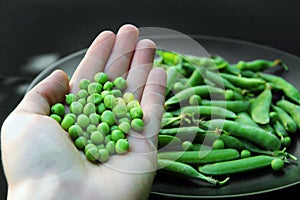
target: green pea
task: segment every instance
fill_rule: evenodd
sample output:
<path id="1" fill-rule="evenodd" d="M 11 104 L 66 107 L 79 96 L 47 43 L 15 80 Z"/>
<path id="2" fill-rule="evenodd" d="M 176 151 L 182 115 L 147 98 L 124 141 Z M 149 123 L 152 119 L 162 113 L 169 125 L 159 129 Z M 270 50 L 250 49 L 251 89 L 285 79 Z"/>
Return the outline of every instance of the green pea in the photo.
<path id="1" fill-rule="evenodd" d="M 85 98 L 81 98 L 76 101 L 81 104 L 83 105 L 81 106 L 85 106 L 87 102 L 87 99 Z"/>
<path id="2" fill-rule="evenodd" d="M 51 108 L 51 110 L 52 114 L 56 114 L 60 116 L 64 116 L 65 112 L 64 105 L 61 103 L 58 103 L 54 104 Z"/>
<path id="3" fill-rule="evenodd" d="M 86 141 L 88 142 L 84 148 L 85 153 L 88 149 L 92 148 L 96 148 L 97 150 L 97 146 L 94 144 L 89 140 Z"/>
<path id="4" fill-rule="evenodd" d="M 251 152 L 249 150 L 245 149 L 241 151 L 241 158 L 247 158 L 251 156 Z"/>
<path id="5" fill-rule="evenodd" d="M 144 123 L 142 119 L 135 118 L 137 119 L 133 119 L 131 122 L 131 125 L 132 129 L 139 132 L 143 130 L 144 128 Z"/>
<path id="6" fill-rule="evenodd" d="M 143 116 L 143 112 L 141 108 L 139 107 L 134 107 L 130 109 L 130 115 L 132 119 L 139 118 L 140 120 Z"/>
<path id="7" fill-rule="evenodd" d="M 122 97 L 122 93 L 121 90 L 117 89 L 113 89 L 112 91 L 111 89 L 111 94 L 117 98 L 118 97 Z"/>
<path id="8" fill-rule="evenodd" d="M 86 128 L 90 123 L 89 117 L 83 114 L 79 114 L 81 115 L 78 115 L 77 120 L 77 124 L 83 128 Z"/>
<path id="9" fill-rule="evenodd" d="M 61 123 L 62 119 L 59 115 L 55 114 L 51 114 L 50 117 L 57 121 L 59 123 Z"/>
<path id="10" fill-rule="evenodd" d="M 99 131 L 95 131 L 93 132 L 92 132 L 90 137 L 91 139 L 94 144 L 101 144 L 104 140 L 104 135 Z"/>
<path id="11" fill-rule="evenodd" d="M 100 149 L 98 150 L 99 154 L 99 159 L 97 159 L 101 162 L 107 162 L 109 159 L 109 154 L 108 150 L 104 148 L 105 149 Z"/>
<path id="12" fill-rule="evenodd" d="M 72 104 L 71 102 L 70 109 L 71 113 L 78 115 L 82 113 L 83 111 L 83 105 L 81 103 L 77 102 L 73 102 Z"/>
<path id="13" fill-rule="evenodd" d="M 70 94 L 65 95 L 65 101 L 67 105 L 71 105 L 71 103 L 76 101 L 77 100 L 77 96 L 74 94 L 70 93 Z"/>
<path id="14" fill-rule="evenodd" d="M 103 85 L 103 89 L 106 90 L 111 90 L 113 87 L 114 86 L 112 82 L 110 81 L 109 81 L 105 82 L 105 84 Z"/>
<path id="15" fill-rule="evenodd" d="M 225 148 L 225 144 L 223 140 L 219 139 L 217 139 L 213 142 L 212 147 L 214 149 L 224 149 Z"/>
<path id="16" fill-rule="evenodd" d="M 130 110 L 134 107 L 140 107 L 140 105 L 138 101 L 137 100 L 134 100 L 130 101 L 127 105 L 128 110 Z"/>
<path id="17" fill-rule="evenodd" d="M 104 97 L 108 95 L 112 95 L 112 92 L 107 90 L 105 90 L 101 92 L 101 94 L 104 100 Z"/>
<path id="18" fill-rule="evenodd" d="M 91 113 L 89 116 L 90 122 L 91 124 L 98 125 L 100 120 L 100 115 L 96 113 Z"/>
<path id="19" fill-rule="evenodd" d="M 115 87 L 120 90 L 122 90 L 126 88 L 127 86 L 127 81 L 122 77 L 117 77 L 113 82 Z"/>
<path id="20" fill-rule="evenodd" d="M 121 105 L 126 106 L 126 102 L 123 98 L 119 97 L 116 97 L 116 99 L 117 105 Z"/>
<path id="21" fill-rule="evenodd" d="M 88 86 L 91 82 L 90 80 L 86 79 L 81 79 L 79 83 L 79 89 L 82 89 L 87 90 Z"/>
<path id="22" fill-rule="evenodd" d="M 281 140 L 281 144 L 282 142 L 283 147 L 287 147 L 290 146 L 291 142 L 291 138 L 288 136 L 283 137 Z"/>
<path id="23" fill-rule="evenodd" d="M 82 135 L 83 131 L 81 127 L 79 125 L 75 124 L 71 126 L 70 126 L 68 130 L 69 135 L 70 135 L 73 140 L 77 138 L 81 135 Z"/>
<path id="24" fill-rule="evenodd" d="M 101 122 L 97 127 L 97 130 L 104 134 L 105 135 L 107 135 L 109 133 L 110 129 L 109 125 L 105 122 Z"/>
<path id="25" fill-rule="evenodd" d="M 96 106 L 92 103 L 88 103 L 84 106 L 83 111 L 83 113 L 87 116 L 91 115 L 92 113 L 96 113 Z"/>
<path id="26" fill-rule="evenodd" d="M 105 147 L 105 145 L 103 144 L 99 144 L 97 145 L 98 151 L 100 149 L 104 149 Z"/>
<path id="27" fill-rule="evenodd" d="M 113 95 L 107 95 L 105 96 L 103 102 L 104 100 L 104 104 L 106 108 L 110 108 L 110 109 L 112 108 L 117 104 L 116 99 Z"/>
<path id="28" fill-rule="evenodd" d="M 112 141 L 110 133 L 109 135 L 106 135 L 104 139 L 104 143 L 106 144 L 111 141 Z M 114 142 L 114 141 L 113 140 L 113 142 Z"/>
<path id="29" fill-rule="evenodd" d="M 106 122 L 109 126 L 113 126 L 111 125 L 115 124 L 115 117 L 112 111 L 108 110 L 104 111 L 101 115 L 101 120 L 102 122 Z"/>
<path id="30" fill-rule="evenodd" d="M 284 166 L 285 165 L 283 160 L 279 158 L 274 158 L 276 159 L 272 160 L 271 165 L 272 169 L 276 171 L 277 171 L 281 170 Z"/>
<path id="31" fill-rule="evenodd" d="M 71 126 L 75 123 L 75 119 L 73 117 L 69 116 L 65 116 L 62 121 L 61 123 L 61 127 L 65 130 L 68 130 L 70 126 Z"/>
<path id="32" fill-rule="evenodd" d="M 82 136 L 86 138 L 88 140 L 90 140 L 90 134 L 85 131 L 83 131 Z"/>
<path id="33" fill-rule="evenodd" d="M 115 149 L 116 153 L 119 154 L 124 154 L 128 152 L 129 148 L 129 144 L 127 139 L 120 139 L 116 142 Z"/>
<path id="34" fill-rule="evenodd" d="M 130 124 L 131 120 L 130 119 L 126 117 L 123 117 L 118 120 L 118 124 L 121 124 L 122 122 L 126 122 Z"/>
<path id="35" fill-rule="evenodd" d="M 88 96 L 87 101 L 88 103 L 92 103 L 96 105 L 97 105 L 102 102 L 102 98 L 101 94 L 97 93 L 93 93 L 95 94 L 90 94 L 92 95 Z"/>
<path id="36" fill-rule="evenodd" d="M 87 90 L 86 89 L 82 89 L 78 91 L 77 94 L 78 98 L 86 98 L 89 94 Z"/>
<path id="37" fill-rule="evenodd" d="M 100 93 L 102 89 L 102 85 L 101 84 L 96 82 L 93 82 L 88 85 L 88 89 L 87 90 L 89 94 Z"/>
<path id="38" fill-rule="evenodd" d="M 90 136 L 91 134 L 91 133 L 97 130 L 97 126 L 94 124 L 90 124 L 86 127 L 86 131 Z"/>
<path id="39" fill-rule="evenodd" d="M 85 154 L 88 160 L 92 162 L 96 161 L 97 159 L 98 161 L 99 155 L 98 148 L 96 147 L 89 147 L 91 148 L 87 148 L 85 152 Z"/>
<path id="40" fill-rule="evenodd" d="M 83 149 L 84 149 L 87 144 L 87 139 L 83 136 L 78 137 L 75 141 L 75 145 L 77 148 L 82 150 Z"/>
<path id="41" fill-rule="evenodd" d="M 111 132 L 115 130 L 120 130 L 118 126 L 118 125 L 115 124 L 110 127 Z"/>
<path id="42" fill-rule="evenodd" d="M 118 125 L 118 126 L 120 130 L 126 134 L 128 134 L 130 132 L 131 126 L 129 122 L 123 122 Z"/>
<path id="43" fill-rule="evenodd" d="M 120 139 L 124 139 L 125 137 L 124 133 L 120 130 L 115 130 L 111 132 L 111 139 L 116 142 Z"/>
<path id="44" fill-rule="evenodd" d="M 100 104 L 96 106 L 96 110 L 98 114 L 102 114 L 106 109 L 105 105 L 103 104 L 105 103 L 100 103 Z"/>
<path id="45" fill-rule="evenodd" d="M 127 106 L 125 105 L 117 105 L 115 106 L 114 106 L 112 110 L 115 116 L 118 118 L 126 117 L 127 111 Z"/>
<path id="46" fill-rule="evenodd" d="M 110 155 L 114 154 L 115 152 L 115 141 L 108 141 L 106 144 L 105 148 L 106 148 Z"/>
<path id="47" fill-rule="evenodd" d="M 108 81 L 108 75 L 106 73 L 102 72 L 99 72 L 94 75 L 94 80 L 95 82 L 103 84 Z"/>
<path id="48" fill-rule="evenodd" d="M 123 98 L 127 104 L 128 103 L 131 102 L 133 99 L 134 101 L 134 95 L 133 94 L 129 92 L 125 92 L 123 95 Z"/>

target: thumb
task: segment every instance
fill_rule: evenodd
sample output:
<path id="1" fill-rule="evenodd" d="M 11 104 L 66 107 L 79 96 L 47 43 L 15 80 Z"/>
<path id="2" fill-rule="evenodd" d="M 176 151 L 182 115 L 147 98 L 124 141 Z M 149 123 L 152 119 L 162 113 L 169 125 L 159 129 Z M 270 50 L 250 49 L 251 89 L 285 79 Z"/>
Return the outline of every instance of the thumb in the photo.
<path id="1" fill-rule="evenodd" d="M 68 78 L 65 72 L 61 70 L 56 70 L 51 74 L 39 83 L 26 94 L 23 99 L 17 107 L 16 111 L 26 112 L 31 113 L 43 115 L 48 115 L 50 110 L 50 106 L 58 102 L 62 102 L 64 100 L 65 96 L 69 90 L 69 83 Z"/>

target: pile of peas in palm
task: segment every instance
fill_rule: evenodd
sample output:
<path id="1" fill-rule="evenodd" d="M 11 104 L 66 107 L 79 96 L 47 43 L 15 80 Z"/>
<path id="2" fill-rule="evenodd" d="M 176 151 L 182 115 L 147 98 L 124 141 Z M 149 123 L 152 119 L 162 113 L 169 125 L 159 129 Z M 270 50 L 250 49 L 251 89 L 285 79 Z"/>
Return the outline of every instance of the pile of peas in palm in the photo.
<path id="1" fill-rule="evenodd" d="M 131 130 L 139 132 L 143 130 L 144 124 L 143 119 L 143 112 L 138 101 L 134 98 L 134 94 L 124 91 L 127 86 L 126 80 L 122 77 L 118 77 L 112 81 L 110 81 L 107 74 L 103 72 L 100 72 L 94 75 L 94 81 L 90 81 L 89 79 L 82 79 L 79 83 L 79 90 L 76 94 L 70 93 L 65 96 L 65 103 L 56 103 L 51 108 L 50 116 L 58 122 L 63 129 L 67 131 L 74 142 L 75 146 L 80 150 L 84 151 L 87 159 L 93 162 L 104 162 L 108 161 L 110 156 L 114 154 L 125 154 L 129 149 L 129 145 L 127 136 Z M 68 109 L 65 109 L 65 105 Z"/>

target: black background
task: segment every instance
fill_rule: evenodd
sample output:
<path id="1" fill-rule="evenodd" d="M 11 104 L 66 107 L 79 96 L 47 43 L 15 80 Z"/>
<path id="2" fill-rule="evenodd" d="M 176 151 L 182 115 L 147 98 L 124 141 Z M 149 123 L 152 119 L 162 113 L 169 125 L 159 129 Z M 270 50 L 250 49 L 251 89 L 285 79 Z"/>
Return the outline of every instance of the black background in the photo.
<path id="1" fill-rule="evenodd" d="M 0 5 L 0 104 L 0 125 L 21 99 L 29 83 L 44 69 L 56 60 L 76 51 L 87 47 L 99 32 L 108 29 L 116 32 L 120 26 L 126 23 L 132 23 L 139 27 L 160 27 L 172 29 L 185 34 L 219 36 L 245 40 L 269 46 L 300 56 L 300 4 L 298 0 L 273 1 L 249 0 L 242 1 L 236 0 L 186 0 L 182 1 L 174 0 L 114 1 L 88 0 L 84 1 L 76 0 L 1 0 Z M 260 199 L 273 198 L 279 195 L 295 192 L 300 186 L 296 186 L 285 190 L 266 194 L 254 197 Z M 6 199 L 7 188 L 5 178 L 2 171 L 1 178 L 0 197 Z M 158 197 L 151 195 L 151 199 L 157 199 Z"/>

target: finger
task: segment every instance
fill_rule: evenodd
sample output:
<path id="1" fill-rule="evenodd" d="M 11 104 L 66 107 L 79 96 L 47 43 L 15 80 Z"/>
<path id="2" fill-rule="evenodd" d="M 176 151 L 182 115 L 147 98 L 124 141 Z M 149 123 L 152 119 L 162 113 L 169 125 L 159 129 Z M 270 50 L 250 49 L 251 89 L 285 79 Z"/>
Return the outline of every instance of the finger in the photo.
<path id="1" fill-rule="evenodd" d="M 131 25 L 123 25 L 119 30 L 117 34 L 116 41 L 113 48 L 112 53 L 109 59 L 105 68 L 105 71 L 112 80 L 120 76 L 126 77 L 126 74 L 129 68 L 134 51 L 136 47 L 137 42 L 139 33 L 138 29 L 135 26 Z"/>
<path id="2" fill-rule="evenodd" d="M 31 90 L 25 95 L 23 99 L 17 107 L 16 110 L 26 112 L 44 115 L 48 115 L 50 110 L 50 106 L 58 102 L 62 102 L 69 90 L 69 83 L 67 75 L 61 70 L 56 70 L 45 79 L 38 84 Z"/>
<path id="3" fill-rule="evenodd" d="M 103 32 L 99 34 L 97 38 L 96 38 L 88 49 L 84 57 L 77 68 L 72 77 L 70 83 L 71 88 L 71 92 L 72 92 L 76 93 L 79 89 L 77 86 L 80 80 L 84 78 L 91 80 L 93 80 L 94 75 L 98 72 L 103 71 L 106 64 L 112 51 L 115 40 L 115 35 L 113 32 L 109 31 L 103 31 Z"/>
<path id="4" fill-rule="evenodd" d="M 150 152 L 156 149 L 157 143 L 157 133 L 159 132 L 161 121 L 162 115 L 164 111 L 164 105 L 166 85 L 166 74 L 164 70 L 160 68 L 155 68 L 150 71 L 144 90 L 141 102 L 141 106 L 144 114 L 143 121 L 144 119 L 144 128 L 143 135 L 135 132 L 130 132 L 130 140 L 131 150 L 134 152 L 139 152 L 141 153 Z"/>
<path id="5" fill-rule="evenodd" d="M 155 55 L 155 51 L 156 47 L 155 43 L 150 40 L 146 39 L 145 39 L 138 42 L 132 61 L 130 69 L 128 73 L 127 79 L 128 85 L 126 91 L 128 92 L 132 92 L 137 100 L 141 100 L 142 93 L 149 73 L 152 68 L 153 64 L 153 60 Z"/>

